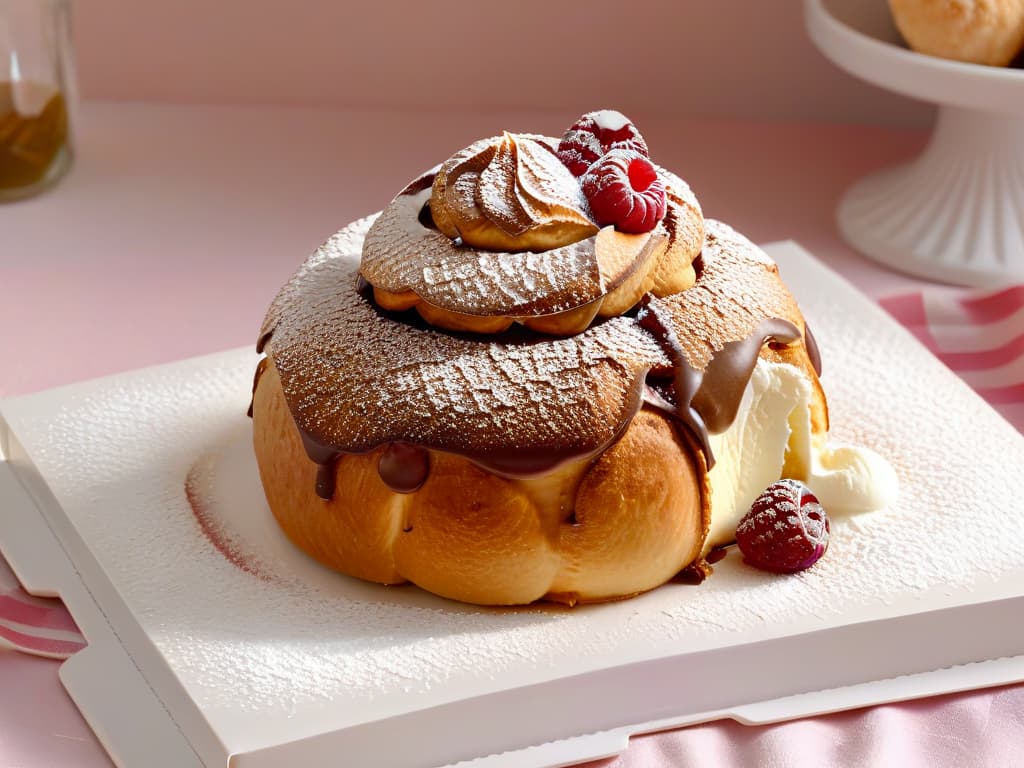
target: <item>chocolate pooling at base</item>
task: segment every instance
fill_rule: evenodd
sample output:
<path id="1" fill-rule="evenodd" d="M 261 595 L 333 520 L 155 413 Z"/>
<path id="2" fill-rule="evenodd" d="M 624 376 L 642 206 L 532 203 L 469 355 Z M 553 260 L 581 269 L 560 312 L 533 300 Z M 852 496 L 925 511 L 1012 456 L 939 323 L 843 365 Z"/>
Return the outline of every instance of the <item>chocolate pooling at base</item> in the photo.
<path id="1" fill-rule="evenodd" d="M 340 457 L 382 449 L 379 470 L 383 481 L 396 492 L 412 492 L 429 476 L 429 450 L 456 454 L 499 476 L 520 477 L 545 473 L 567 462 L 597 457 L 621 435 L 641 407 L 656 406 L 693 433 L 709 464 L 714 460 L 700 431 L 719 432 L 730 425 L 764 342 L 775 341 L 764 353 L 801 367 L 807 358 L 800 340 L 803 321 L 796 304 L 775 274 L 776 266 L 753 245 L 726 225 L 709 220 L 700 276 L 694 287 L 669 297 L 648 299 L 637 314 L 609 318 L 568 339 L 522 332 L 472 338 L 400 321 L 379 310 L 356 283 L 362 242 L 372 219 L 364 219 L 343 230 L 317 251 L 281 291 L 269 311 L 259 338 L 279 373 L 284 396 L 311 460 L 318 464 L 317 494 L 330 499 Z"/>

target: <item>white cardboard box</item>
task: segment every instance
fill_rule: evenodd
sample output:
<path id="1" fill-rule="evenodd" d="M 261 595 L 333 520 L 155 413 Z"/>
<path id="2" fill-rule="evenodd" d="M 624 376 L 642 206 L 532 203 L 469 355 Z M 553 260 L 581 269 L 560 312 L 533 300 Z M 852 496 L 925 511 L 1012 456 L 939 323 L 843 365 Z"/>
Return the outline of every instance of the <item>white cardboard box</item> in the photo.
<path id="1" fill-rule="evenodd" d="M 701 587 L 673 583 L 628 601 L 596 606 L 488 609 L 451 603 L 411 587 L 388 588 L 362 583 L 327 571 L 293 548 L 278 530 L 263 500 L 249 444 L 248 403 L 255 353 L 242 349 L 5 401 L 0 410 L 0 548 L 29 591 L 63 596 L 91 645 L 61 667 L 64 683 L 116 761 L 123 765 L 259 768 L 284 765 L 436 766 L 475 759 L 480 766 L 565 764 L 616 753 L 633 733 L 726 717 L 761 722 L 1024 679 L 1024 439 L 875 305 L 790 242 L 768 248 L 806 312 L 823 351 L 834 436 L 873 447 L 891 459 L 902 481 L 901 500 L 891 509 L 834 523 L 830 553 L 811 571 L 785 578 L 754 571 L 731 553 Z"/>

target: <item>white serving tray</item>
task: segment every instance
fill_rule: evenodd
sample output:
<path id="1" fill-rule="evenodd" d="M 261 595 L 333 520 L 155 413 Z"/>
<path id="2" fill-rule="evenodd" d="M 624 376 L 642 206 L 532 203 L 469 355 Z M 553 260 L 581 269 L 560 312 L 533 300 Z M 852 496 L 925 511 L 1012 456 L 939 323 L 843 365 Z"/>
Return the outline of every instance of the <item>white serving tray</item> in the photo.
<path id="1" fill-rule="evenodd" d="M 870 704 L 1024 680 L 1024 439 L 877 307 L 791 242 L 768 248 L 806 311 L 823 352 L 835 436 L 874 447 L 894 462 L 904 488 L 894 509 L 834 522 L 831 551 L 815 568 L 796 577 L 757 573 L 732 552 L 701 587 L 673 583 L 632 600 L 600 606 L 493 610 L 455 604 L 408 587 L 388 588 L 358 582 L 322 569 L 286 542 L 263 501 L 249 442 L 248 400 L 256 354 L 238 350 L 4 401 L 0 410 L 0 548 L 29 592 L 62 596 L 91 645 L 61 667 L 63 682 L 117 763 L 124 766 L 265 768 L 284 765 L 428 766 L 473 761 L 473 766 L 563 765 L 620 752 L 631 734 L 726 717 L 755 724 Z"/>

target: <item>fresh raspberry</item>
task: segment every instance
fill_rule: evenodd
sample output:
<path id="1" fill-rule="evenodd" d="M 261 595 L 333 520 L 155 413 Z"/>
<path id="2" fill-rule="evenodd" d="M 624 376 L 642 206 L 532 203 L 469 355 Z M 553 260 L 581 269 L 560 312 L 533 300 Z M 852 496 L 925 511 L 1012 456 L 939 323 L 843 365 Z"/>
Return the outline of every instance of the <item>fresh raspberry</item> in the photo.
<path id="1" fill-rule="evenodd" d="M 666 211 L 666 195 L 664 185 L 653 165 L 646 157 L 632 150 L 615 149 L 610 151 L 593 164 L 581 181 L 582 189 L 597 223 L 602 226 L 612 224 L 618 230 L 628 233 L 650 232 L 664 216 Z"/>
<path id="2" fill-rule="evenodd" d="M 633 124 L 622 113 L 612 110 L 603 110 L 585 114 L 565 132 L 558 146 L 557 155 L 576 178 L 586 173 L 593 163 L 613 149 L 627 149 L 637 152 L 645 157 L 649 157 L 647 145 Z"/>
<path id="3" fill-rule="evenodd" d="M 793 573 L 810 567 L 823 555 L 829 545 L 830 527 L 827 515 L 817 499 L 806 486 L 796 480 L 784 479 L 772 484 L 756 499 L 749 512 L 741 519 L 736 532 L 737 543 L 744 556 L 745 561 L 761 569 L 777 573 Z"/>

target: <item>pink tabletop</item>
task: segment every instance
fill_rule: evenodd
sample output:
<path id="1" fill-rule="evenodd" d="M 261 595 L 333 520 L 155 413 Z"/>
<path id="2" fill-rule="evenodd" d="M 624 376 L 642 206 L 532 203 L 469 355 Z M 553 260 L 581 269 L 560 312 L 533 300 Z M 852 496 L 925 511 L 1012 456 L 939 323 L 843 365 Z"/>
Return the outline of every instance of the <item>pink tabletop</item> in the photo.
<path id="1" fill-rule="evenodd" d="M 22 394 L 110 373 L 253 343 L 268 301 L 308 252 L 347 221 L 380 208 L 410 178 L 476 138 L 506 129 L 559 134 L 576 115 L 556 113 L 406 114 L 94 103 L 85 105 L 79 118 L 77 167 L 56 189 L 36 199 L 0 207 L 0 301 L 8 329 L 0 338 L 0 397 Z M 633 114 L 660 162 L 689 180 L 709 216 L 726 220 L 757 241 L 795 239 L 875 298 L 921 288 L 922 282 L 892 273 L 856 255 L 839 240 L 832 217 L 841 192 L 863 173 L 913 155 L 926 140 L 923 133 L 867 126 L 670 119 Z M 1024 752 L 1024 684 L 763 727 L 717 723 L 635 738 L 625 755 L 589 766 L 832 765 L 1012 766 Z M 0 649 L 0 768 L 41 768 L 55 765 L 97 768 L 111 763 L 57 680 L 58 663 Z"/>

